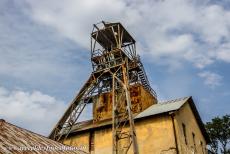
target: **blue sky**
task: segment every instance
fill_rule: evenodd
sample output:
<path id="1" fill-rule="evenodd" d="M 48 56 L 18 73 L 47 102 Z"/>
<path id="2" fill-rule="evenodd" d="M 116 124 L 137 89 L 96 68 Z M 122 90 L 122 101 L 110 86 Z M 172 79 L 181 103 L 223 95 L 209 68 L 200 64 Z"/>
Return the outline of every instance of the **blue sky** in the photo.
<path id="1" fill-rule="evenodd" d="M 82 1 L 74 0 L 61 1 L 57 0 L 42 0 L 38 1 L 30 0 L 0 0 L 0 7 L 0 117 L 20 126 L 42 134 L 47 135 L 86 80 L 92 71 L 90 60 L 90 35 L 93 24 L 103 20 L 113 22 L 120 21 L 124 25 L 137 41 L 137 48 L 145 67 L 147 74 L 152 86 L 157 92 L 159 100 L 167 100 L 192 95 L 204 122 L 215 116 L 220 116 L 229 113 L 230 109 L 229 96 L 230 98 L 230 74 L 229 70 L 230 56 L 230 2 L 226 0 L 219 1 L 203 0 L 179 0 L 151 1 L 145 0 L 140 3 L 138 0 L 129 1 L 117 0 L 86 0 Z"/>

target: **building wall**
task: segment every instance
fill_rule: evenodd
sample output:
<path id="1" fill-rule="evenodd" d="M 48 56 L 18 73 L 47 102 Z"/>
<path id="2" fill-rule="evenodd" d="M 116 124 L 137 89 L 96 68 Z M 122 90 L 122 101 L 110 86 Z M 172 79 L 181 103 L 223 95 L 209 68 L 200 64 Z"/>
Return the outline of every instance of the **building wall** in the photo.
<path id="1" fill-rule="evenodd" d="M 206 142 L 204 138 L 193 113 L 189 104 L 190 103 L 186 103 L 177 113 L 176 111 L 175 120 L 176 126 L 176 130 L 178 137 L 178 143 L 179 151 L 184 154 L 184 153 L 188 154 L 193 153 L 202 154 L 206 154 Z M 185 142 L 185 137 L 183 131 L 183 123 L 185 126 L 185 128 L 187 144 Z M 193 134 L 195 135 L 193 141 Z"/>
<path id="2" fill-rule="evenodd" d="M 174 140 L 173 128 L 171 118 L 167 115 L 160 115 L 162 116 L 157 116 L 149 118 L 143 119 L 135 123 L 139 148 L 140 153 L 143 154 L 153 153 L 156 154 L 164 154 L 168 153 L 173 154 L 177 151 L 175 150 L 176 146 Z"/>
<path id="3" fill-rule="evenodd" d="M 140 119 L 135 122 L 135 126 L 136 130 L 139 149 L 139 154 L 151 154 L 149 153 L 158 154 L 176 154 L 176 145 L 174 135 L 173 124 L 171 116 L 168 114 L 161 114 L 161 115 Z M 175 121 L 175 127 L 179 151 L 180 154 L 187 154 L 192 153 L 193 146 L 192 131 L 195 135 L 195 140 L 196 144 L 197 154 L 203 154 L 202 149 L 200 144 L 202 140 L 203 146 L 203 151 L 206 145 L 205 141 L 197 124 L 194 116 L 187 102 L 183 108 L 176 112 L 175 118 L 174 123 Z M 68 144 L 75 146 L 80 146 L 84 144 L 87 147 L 85 151 L 89 153 L 89 148 L 94 151 L 90 153 L 101 154 L 107 154 L 112 153 L 112 128 L 103 128 L 99 129 L 90 132 L 80 133 L 69 138 L 63 143 Z M 183 132 L 182 123 L 184 123 L 186 127 L 187 131 L 187 135 L 188 145 L 185 144 Z M 93 148 L 90 144 L 90 137 L 92 141 L 92 135 L 94 135 Z M 129 153 L 133 153 L 131 148 Z"/>
<path id="4" fill-rule="evenodd" d="M 157 116 L 157 117 L 140 120 L 135 123 L 138 143 L 139 147 L 139 152 L 144 154 L 153 153 L 157 153 L 161 154 L 168 153 L 175 153 L 175 146 L 173 132 L 172 122 L 170 118 L 171 117 L 164 115 L 166 116 Z M 102 128 L 104 129 L 96 130 L 94 132 L 94 152 L 91 153 L 100 154 L 107 154 L 112 153 L 112 129 L 110 128 Z M 89 152 L 90 147 L 89 142 L 90 144 L 90 132 L 86 132 L 84 133 L 80 133 L 77 135 L 72 136 L 65 140 L 64 144 L 75 146 L 82 146 L 82 145 L 86 146 L 85 152 Z M 129 153 L 132 153 L 132 149 L 131 149 Z"/>
<path id="5" fill-rule="evenodd" d="M 100 129 L 102 130 L 95 131 L 95 146 L 94 153 L 97 154 L 107 154 L 112 153 L 112 129 L 110 128 L 106 128 L 104 129 Z"/>
<path id="6" fill-rule="evenodd" d="M 157 101 L 156 99 L 151 93 L 144 89 L 144 87 L 140 84 L 135 84 L 131 86 L 130 87 L 130 96 L 131 100 L 132 108 L 133 113 L 139 113 L 141 112 L 150 106 L 157 103 Z M 108 92 L 93 97 L 93 118 L 94 122 L 99 122 L 107 119 L 111 119 L 112 117 L 112 92 Z"/>
<path id="7" fill-rule="evenodd" d="M 85 133 L 80 133 L 76 135 L 69 135 L 67 139 L 65 140 L 64 140 L 63 144 L 70 145 L 80 148 L 82 148 L 85 152 L 89 152 L 89 144 L 90 132 L 83 132 Z"/>

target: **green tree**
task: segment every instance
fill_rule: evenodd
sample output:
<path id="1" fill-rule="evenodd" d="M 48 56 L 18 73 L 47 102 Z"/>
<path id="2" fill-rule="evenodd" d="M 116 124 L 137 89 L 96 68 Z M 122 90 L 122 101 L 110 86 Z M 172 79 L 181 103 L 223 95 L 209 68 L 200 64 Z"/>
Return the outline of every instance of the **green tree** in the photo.
<path id="1" fill-rule="evenodd" d="M 210 139 L 210 144 L 209 142 L 210 149 L 209 149 L 211 153 L 216 154 L 218 153 L 218 140 L 216 136 L 216 131 L 215 126 L 212 122 L 208 122 L 207 124 L 206 122 L 205 128 L 206 126 L 206 130 L 208 134 Z"/>
<path id="2" fill-rule="evenodd" d="M 228 150 L 228 144 L 230 141 L 230 115 L 226 115 L 222 117 L 217 117 L 213 118 L 211 122 L 207 122 L 206 124 L 206 128 L 207 132 L 209 135 L 211 141 L 210 145 L 209 143 L 211 149 L 210 150 L 212 153 L 217 154 L 218 152 L 219 147 L 222 154 L 228 154 L 230 150 L 229 148 Z M 219 146 L 220 144 L 220 148 Z"/>

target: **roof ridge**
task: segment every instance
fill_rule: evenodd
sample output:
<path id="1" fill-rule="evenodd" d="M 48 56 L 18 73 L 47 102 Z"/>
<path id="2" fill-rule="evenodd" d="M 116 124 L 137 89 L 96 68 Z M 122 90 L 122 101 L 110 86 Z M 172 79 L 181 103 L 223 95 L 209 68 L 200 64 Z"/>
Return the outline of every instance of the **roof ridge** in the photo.
<path id="1" fill-rule="evenodd" d="M 44 137 L 49 139 L 49 138 L 45 136 L 40 134 L 27 129 L 16 125 L 11 123 L 7 121 L 5 121 L 5 123 L 17 128 L 21 129 L 22 130 L 27 131 L 31 133 L 39 136 Z M 53 140 L 52 139 L 52 141 L 53 141 Z"/>
<path id="2" fill-rule="evenodd" d="M 190 98 L 192 96 L 184 96 L 186 97 L 175 98 L 177 99 L 172 99 L 167 101 L 167 100 L 160 101 L 158 104 L 164 105 L 165 104 L 172 103 L 183 100 Z"/>
<path id="3" fill-rule="evenodd" d="M 32 134 L 42 138 L 45 138 L 53 142 L 53 143 L 56 142 L 57 144 L 61 144 L 65 146 L 69 146 L 64 144 L 51 139 L 46 136 L 32 131 L 22 127 L 16 125 L 4 120 L 4 119 L 0 119 L 1 120 L 3 120 L 4 123 L 8 125 L 10 125 L 17 128 L 18 129 L 23 130 L 21 131 L 26 131 Z"/>
<path id="4" fill-rule="evenodd" d="M 9 138 L 9 136 L 12 136 L 18 138 L 18 142 L 12 142 L 12 144 L 13 145 L 9 145 L 10 142 L 5 141 L 7 142 L 3 143 L 6 144 L 8 146 L 13 146 L 17 147 L 21 145 L 19 144 L 25 144 L 26 147 L 33 147 L 33 145 L 38 144 L 38 145 L 46 147 L 46 146 L 57 147 L 61 147 L 59 148 L 66 147 L 75 147 L 72 145 L 67 145 L 57 141 L 51 139 L 47 137 L 37 133 L 31 131 L 21 127 L 8 122 L 3 119 L 0 119 L 0 130 L 3 129 L 4 131 L 2 132 L 3 134 L 0 133 L 0 137 L 2 137 L 3 135 L 3 139 L 8 140 L 14 140 L 14 138 Z M 68 153 L 66 154 L 72 153 L 76 153 L 80 154 L 81 153 L 85 153 L 85 151 L 83 149 L 79 148 L 77 149 L 73 149 L 73 151 L 65 150 L 65 148 L 62 152 L 56 149 L 54 149 L 53 153 Z M 37 152 L 38 151 L 34 145 L 35 149 L 34 148 L 32 152 Z M 4 153 L 4 149 L 0 146 L 0 154 L 3 150 Z M 19 136 L 16 134 L 20 133 L 20 135 Z M 4 136 L 5 133 L 8 135 Z M 43 151 L 39 152 L 37 153 L 43 153 L 41 152 Z"/>
<path id="5" fill-rule="evenodd" d="M 6 121 L 4 119 L 0 119 L 0 128 L 3 126 Z"/>

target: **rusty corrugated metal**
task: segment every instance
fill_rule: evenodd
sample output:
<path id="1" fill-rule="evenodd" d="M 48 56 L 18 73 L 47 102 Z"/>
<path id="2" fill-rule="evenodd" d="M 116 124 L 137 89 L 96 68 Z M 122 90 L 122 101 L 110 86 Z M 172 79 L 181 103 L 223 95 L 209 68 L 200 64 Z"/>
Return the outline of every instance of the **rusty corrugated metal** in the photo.
<path id="1" fill-rule="evenodd" d="M 29 153 L 44 154 L 83 154 L 83 152 L 79 149 L 73 149 L 73 147 L 66 146 L 60 143 L 47 138 L 43 136 L 24 129 L 11 124 L 2 119 L 0 119 L 0 154 L 25 154 Z M 69 148 L 69 150 L 66 149 Z"/>
<path id="2" fill-rule="evenodd" d="M 144 89 L 144 87 L 140 84 L 135 84 L 130 86 L 130 90 L 131 104 L 132 104 L 131 109 L 134 114 L 139 113 L 143 111 L 150 106 L 157 103 L 157 101 L 156 99 L 151 93 Z M 105 93 L 95 96 L 94 95 L 93 102 L 94 102 L 93 105 L 94 105 L 93 110 L 93 118 L 94 122 L 99 122 L 107 119 L 111 119 L 112 117 L 112 92 L 107 92 L 109 93 Z"/>

